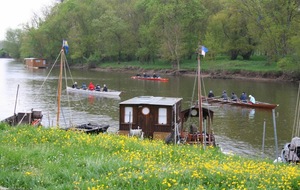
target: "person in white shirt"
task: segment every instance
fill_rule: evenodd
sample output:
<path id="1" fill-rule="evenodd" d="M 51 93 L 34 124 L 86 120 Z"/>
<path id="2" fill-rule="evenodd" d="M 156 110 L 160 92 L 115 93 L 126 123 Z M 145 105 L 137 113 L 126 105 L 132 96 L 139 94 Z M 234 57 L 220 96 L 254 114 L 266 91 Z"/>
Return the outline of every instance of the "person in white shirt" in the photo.
<path id="1" fill-rule="evenodd" d="M 249 95 L 250 101 L 249 99 L 249 103 L 254 104 L 255 104 L 255 98 L 251 95 Z"/>

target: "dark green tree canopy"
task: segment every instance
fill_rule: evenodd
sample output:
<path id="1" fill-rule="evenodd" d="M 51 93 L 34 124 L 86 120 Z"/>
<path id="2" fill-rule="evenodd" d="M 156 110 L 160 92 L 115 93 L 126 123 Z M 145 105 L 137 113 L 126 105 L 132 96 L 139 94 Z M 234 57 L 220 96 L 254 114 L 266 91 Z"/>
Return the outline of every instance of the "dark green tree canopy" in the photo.
<path id="1" fill-rule="evenodd" d="M 172 64 L 175 68 L 180 69 L 180 64 L 183 59 L 192 59 L 199 44 L 205 45 L 209 50 L 208 58 L 213 58 L 218 55 L 227 55 L 229 59 L 235 60 L 239 56 L 246 60 L 251 59 L 251 55 L 258 54 L 267 56 L 269 60 L 276 61 L 292 55 L 296 61 L 300 47 L 298 37 L 300 14 L 300 4 L 298 0 L 280 0 L 274 1 L 268 0 L 264 1 L 258 0 L 174 0 L 103 0 L 68 0 L 59 2 L 53 7 L 49 7 L 43 18 L 34 18 L 34 24 L 28 24 L 21 30 L 8 30 L 4 48 L 12 57 L 19 58 L 32 56 L 46 58 L 52 60 L 56 58 L 62 44 L 62 39 L 69 41 L 70 51 L 69 55 L 71 62 L 89 64 L 110 61 L 120 62 L 125 61 L 138 60 L 144 63 L 152 63 L 159 59 Z"/>

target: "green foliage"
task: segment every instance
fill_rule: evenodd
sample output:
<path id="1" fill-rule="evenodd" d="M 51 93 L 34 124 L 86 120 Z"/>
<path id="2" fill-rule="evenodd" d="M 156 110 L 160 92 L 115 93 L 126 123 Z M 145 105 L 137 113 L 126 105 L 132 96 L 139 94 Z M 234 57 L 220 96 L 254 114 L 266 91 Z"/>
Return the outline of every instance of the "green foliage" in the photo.
<path id="1" fill-rule="evenodd" d="M 95 68 L 97 63 L 99 63 L 101 60 L 100 55 L 94 54 L 91 55 L 87 58 L 85 60 L 86 63 L 88 64 L 89 68 Z"/>
<path id="2" fill-rule="evenodd" d="M 277 62 L 277 66 L 284 71 L 291 71 L 295 72 L 300 73 L 300 69 L 299 58 L 298 56 L 293 56 L 295 57 L 289 56 L 291 57 L 286 57 L 282 58 Z"/>
<path id="3" fill-rule="evenodd" d="M 89 135 L 81 132 L 67 131 L 55 128 L 35 128 L 31 126 L 10 127 L 0 124 L 0 186 L 12 189 L 155 189 L 254 189 L 258 187 L 266 189 L 298 189 L 300 176 L 299 167 L 295 165 L 273 164 L 272 160 L 254 160 L 233 156 L 229 156 L 222 153 L 219 148 L 195 146 L 186 145 L 176 146 L 167 145 L 161 140 L 143 140 L 112 134 Z"/>
<path id="4" fill-rule="evenodd" d="M 10 54 L 8 55 L 14 58 L 20 58 L 20 50 L 22 42 L 21 43 L 22 34 L 22 30 L 18 29 L 12 30 L 14 29 L 9 29 L 6 33 L 6 40 L 4 42 L 4 46 L 5 50 Z"/>
<path id="5" fill-rule="evenodd" d="M 72 59 L 71 63 L 85 63 L 90 60 L 96 61 L 94 57 L 99 55 L 101 62 L 113 62 L 140 61 L 144 63 L 153 63 L 158 60 L 162 60 L 178 70 L 182 69 L 182 61 L 193 57 L 195 51 L 199 45 L 204 45 L 209 49 L 208 56 L 213 59 L 220 55 L 225 55 L 234 60 L 240 59 L 251 60 L 252 55 L 263 55 L 268 57 L 269 64 L 282 58 L 299 54 L 300 45 L 298 36 L 300 15 L 298 9 L 300 4 L 295 0 L 263 1 L 255 0 L 251 1 L 227 0 L 210 1 L 198 0 L 181 1 L 173 0 L 164 1 L 154 0 L 142 0 L 120 1 L 92 0 L 85 1 L 77 0 L 68 0 L 57 4 L 53 7 L 41 18 L 34 18 L 31 25 L 27 24 L 19 36 L 19 31 L 9 31 L 7 38 L 7 50 L 14 58 L 34 56 L 46 58 L 50 61 L 56 58 L 64 38 L 69 42 L 70 50 L 68 57 Z"/>
<path id="6" fill-rule="evenodd" d="M 7 56 L 7 51 L 3 49 L 0 49 L 0 58 L 7 57 L 8 55 Z"/>

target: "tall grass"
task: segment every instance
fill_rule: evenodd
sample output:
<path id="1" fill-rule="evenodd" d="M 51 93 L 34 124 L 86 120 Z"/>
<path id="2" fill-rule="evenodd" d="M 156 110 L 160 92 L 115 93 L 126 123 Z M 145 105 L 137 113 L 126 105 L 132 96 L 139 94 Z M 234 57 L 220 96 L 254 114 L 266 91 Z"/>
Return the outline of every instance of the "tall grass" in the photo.
<path id="1" fill-rule="evenodd" d="M 0 186 L 12 189 L 84 189 L 92 190 L 101 189 L 186 189 L 291 189 L 300 189 L 300 169 L 298 165 L 273 164 L 271 160 L 253 160 L 235 156 L 229 156 L 222 154 L 218 148 L 208 148 L 204 149 L 198 146 L 180 145 L 166 145 L 163 141 L 149 140 L 142 140 L 111 134 L 88 135 L 84 133 L 57 129 L 35 128 L 27 126 L 12 128 L 0 123 Z"/>

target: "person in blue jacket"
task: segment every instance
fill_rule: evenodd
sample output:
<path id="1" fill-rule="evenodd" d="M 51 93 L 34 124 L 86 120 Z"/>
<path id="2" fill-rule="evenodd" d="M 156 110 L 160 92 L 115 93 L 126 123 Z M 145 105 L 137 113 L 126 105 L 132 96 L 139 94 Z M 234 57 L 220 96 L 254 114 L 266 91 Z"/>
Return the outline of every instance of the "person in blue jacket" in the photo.
<path id="1" fill-rule="evenodd" d="M 246 103 L 247 101 L 247 96 L 245 92 L 242 92 L 241 97 L 240 95 L 240 99 L 241 101 Z"/>

